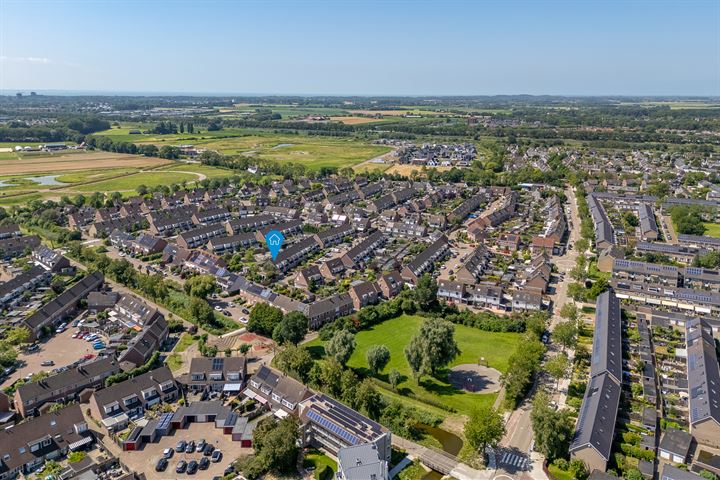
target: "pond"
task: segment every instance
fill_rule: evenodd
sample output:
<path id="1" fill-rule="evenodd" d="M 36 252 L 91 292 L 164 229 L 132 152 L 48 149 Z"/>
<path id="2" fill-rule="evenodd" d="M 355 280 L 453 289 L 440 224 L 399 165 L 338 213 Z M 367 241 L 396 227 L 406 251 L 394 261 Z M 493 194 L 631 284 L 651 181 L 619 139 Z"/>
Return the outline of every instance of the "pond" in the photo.
<path id="1" fill-rule="evenodd" d="M 40 185 L 47 186 L 53 186 L 66 185 L 66 183 L 60 182 L 56 179 L 61 175 L 47 175 L 45 176 L 25 177 L 26 180 L 29 180 Z"/>
<path id="2" fill-rule="evenodd" d="M 424 425 L 420 428 L 429 435 L 437 439 L 440 443 L 444 451 L 453 455 L 457 455 L 463 447 L 463 440 L 456 435 L 443 429 L 426 425 Z M 444 476 L 437 471 L 429 471 L 421 480 L 439 480 Z"/>

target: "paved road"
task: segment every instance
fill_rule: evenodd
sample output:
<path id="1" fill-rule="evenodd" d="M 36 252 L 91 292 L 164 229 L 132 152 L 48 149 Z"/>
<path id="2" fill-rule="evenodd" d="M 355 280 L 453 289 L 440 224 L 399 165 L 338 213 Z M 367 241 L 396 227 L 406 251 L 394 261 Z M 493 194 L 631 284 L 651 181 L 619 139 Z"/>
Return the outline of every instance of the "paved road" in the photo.
<path id="1" fill-rule="evenodd" d="M 531 401 L 534 389 L 525 401 L 511 414 L 506 423 L 506 434 L 501 443 L 496 455 L 498 473 L 516 477 L 520 475 L 535 478 L 541 478 L 546 477 L 542 471 L 541 464 L 530 460 L 533 437 L 530 415 L 532 410 Z M 553 261 L 557 266 L 559 272 L 566 272 L 565 276 L 555 287 L 555 291 L 551 298 L 553 299 L 554 309 L 549 328 L 550 332 L 562 319 L 559 315 L 559 310 L 567 300 L 568 285 L 572 282 L 568 273 L 575 265 L 578 254 L 577 249 L 568 250 L 561 256 L 554 257 Z M 566 188 L 565 192 L 570 206 L 570 217 L 572 225 L 569 235 L 569 244 L 575 245 L 580 238 L 580 221 L 575 194 L 572 188 Z"/>

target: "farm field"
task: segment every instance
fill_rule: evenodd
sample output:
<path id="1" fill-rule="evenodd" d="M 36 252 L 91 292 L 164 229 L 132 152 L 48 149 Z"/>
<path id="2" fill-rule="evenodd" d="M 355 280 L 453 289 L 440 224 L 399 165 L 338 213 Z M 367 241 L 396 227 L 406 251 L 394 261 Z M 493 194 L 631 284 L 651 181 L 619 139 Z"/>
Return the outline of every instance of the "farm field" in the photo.
<path id="1" fill-rule="evenodd" d="M 720 224 L 718 223 L 704 223 L 704 225 L 707 229 L 705 233 L 705 235 L 717 238 L 720 238 Z"/>
<path id="2" fill-rule="evenodd" d="M 400 392 L 413 392 L 418 400 L 428 398 L 435 402 L 454 408 L 461 414 L 467 414 L 480 405 L 494 403 L 497 394 L 491 393 L 486 394 L 470 393 L 458 390 L 445 381 L 426 376 L 422 378 L 419 386 L 413 378 L 404 356 L 404 349 L 419 328 L 423 320 L 420 316 L 404 315 L 384 322 L 368 330 L 361 331 L 356 334 L 356 348 L 348 363 L 350 367 L 368 374 L 365 354 L 371 345 L 385 344 L 391 352 L 391 358 L 389 363 L 379 376 L 380 380 L 387 382 L 387 374 L 393 368 L 397 369 L 404 377 L 398 388 Z M 488 366 L 505 373 L 509 356 L 513 353 L 521 335 L 511 333 L 492 333 L 461 325 L 455 325 L 455 338 L 462 353 L 449 365 L 476 364 L 481 356 L 487 360 Z M 305 344 L 316 357 L 323 354 L 322 341 L 317 339 Z"/>
<path id="3" fill-rule="evenodd" d="M 161 185 L 169 185 L 174 183 L 191 182 L 199 179 L 197 174 L 172 171 L 154 172 L 141 172 L 99 182 L 95 182 L 70 188 L 74 191 L 83 192 L 120 192 L 135 191 L 139 185 L 144 185 L 149 188 Z"/>
<path id="4" fill-rule="evenodd" d="M 72 154 L 60 153 L 29 158 L 28 156 L 22 159 L 6 160 L 2 161 L 2 172 L 3 176 L 40 173 L 55 174 L 59 172 L 93 169 L 118 168 L 141 168 L 156 167 L 168 164 L 168 160 L 141 156 L 108 152 L 78 152 Z"/>

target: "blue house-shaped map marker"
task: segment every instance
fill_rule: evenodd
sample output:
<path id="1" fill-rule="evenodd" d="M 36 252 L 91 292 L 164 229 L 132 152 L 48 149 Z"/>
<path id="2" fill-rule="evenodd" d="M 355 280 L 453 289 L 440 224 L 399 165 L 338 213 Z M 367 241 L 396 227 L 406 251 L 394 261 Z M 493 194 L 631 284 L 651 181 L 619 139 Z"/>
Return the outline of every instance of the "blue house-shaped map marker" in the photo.
<path id="1" fill-rule="evenodd" d="M 271 254 L 273 261 L 275 261 L 278 254 L 284 241 L 284 237 L 282 233 L 276 230 L 270 230 L 265 236 L 265 240 L 268 248 Z"/>

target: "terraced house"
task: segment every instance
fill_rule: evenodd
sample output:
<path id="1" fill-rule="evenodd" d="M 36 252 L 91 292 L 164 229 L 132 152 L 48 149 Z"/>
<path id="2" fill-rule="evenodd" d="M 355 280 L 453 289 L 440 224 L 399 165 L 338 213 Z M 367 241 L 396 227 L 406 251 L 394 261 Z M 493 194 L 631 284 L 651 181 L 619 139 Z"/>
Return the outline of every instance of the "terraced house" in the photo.
<path id="1" fill-rule="evenodd" d="M 415 284 L 423 273 L 430 272 L 434 267 L 434 263 L 448 254 L 449 250 L 449 245 L 446 235 L 442 235 L 426 248 L 412 260 L 403 268 L 401 273 L 404 281 Z"/>

